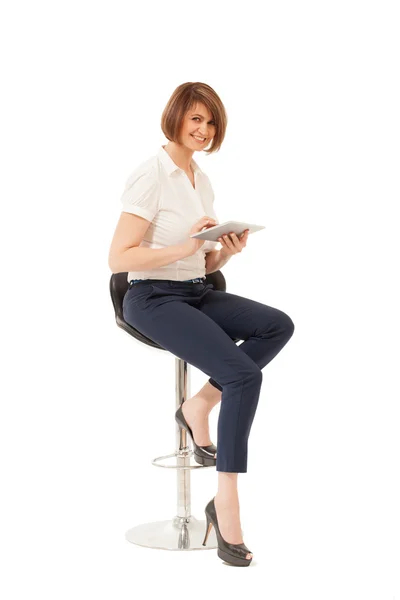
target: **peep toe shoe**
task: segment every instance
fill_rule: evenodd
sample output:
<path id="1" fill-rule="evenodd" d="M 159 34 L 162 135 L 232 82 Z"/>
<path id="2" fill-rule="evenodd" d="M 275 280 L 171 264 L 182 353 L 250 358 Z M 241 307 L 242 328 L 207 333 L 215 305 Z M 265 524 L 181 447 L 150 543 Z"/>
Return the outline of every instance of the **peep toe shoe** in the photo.
<path id="1" fill-rule="evenodd" d="M 202 545 L 205 546 L 212 527 L 213 525 L 215 527 L 218 545 L 218 549 L 217 552 L 220 559 L 234 566 L 249 566 L 253 558 L 248 559 L 246 558 L 247 554 L 251 552 L 244 543 L 238 544 L 232 544 L 225 541 L 222 536 L 219 529 L 215 506 L 214 502 L 215 498 L 213 498 L 206 507 L 205 511 L 207 523 L 205 537 Z"/>
<path id="2" fill-rule="evenodd" d="M 175 419 L 179 426 L 187 431 L 191 438 L 193 444 L 194 450 L 194 458 L 196 462 L 204 466 L 216 466 L 216 458 L 214 457 L 217 452 L 217 447 L 213 444 L 206 446 L 199 446 L 195 443 L 192 431 L 185 419 L 182 410 L 182 402 L 175 415 Z"/>

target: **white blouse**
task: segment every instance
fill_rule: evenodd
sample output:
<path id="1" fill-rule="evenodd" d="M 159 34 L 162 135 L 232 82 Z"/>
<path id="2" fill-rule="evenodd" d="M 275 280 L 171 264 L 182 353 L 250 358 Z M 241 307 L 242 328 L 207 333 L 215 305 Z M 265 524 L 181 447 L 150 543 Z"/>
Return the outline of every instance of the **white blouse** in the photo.
<path id="1" fill-rule="evenodd" d="M 121 200 L 123 206 L 122 211 L 141 216 L 151 222 L 139 247 L 160 248 L 184 243 L 189 238 L 190 228 L 206 214 L 218 221 L 213 207 L 214 193 L 209 179 L 192 158 L 191 164 L 194 171 L 195 189 L 192 185 L 185 171 L 177 166 L 162 145 L 156 155 L 141 163 L 129 176 Z M 148 279 L 185 280 L 205 276 L 205 254 L 215 248 L 220 242 L 206 241 L 195 254 L 172 263 L 155 269 L 128 272 L 128 279 Z"/>

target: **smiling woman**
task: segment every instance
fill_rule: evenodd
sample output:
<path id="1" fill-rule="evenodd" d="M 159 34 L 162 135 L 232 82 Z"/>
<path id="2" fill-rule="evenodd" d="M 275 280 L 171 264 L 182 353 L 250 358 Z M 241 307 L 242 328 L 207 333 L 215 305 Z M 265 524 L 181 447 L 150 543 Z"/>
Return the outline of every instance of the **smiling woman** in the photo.
<path id="1" fill-rule="evenodd" d="M 218 557 L 235 566 L 249 566 L 253 555 L 244 543 L 241 529 L 237 480 L 238 474 L 247 472 L 248 440 L 260 393 L 263 369 L 285 345 L 295 329 L 291 318 L 280 310 L 238 295 L 215 289 L 207 281 L 205 275 L 220 269 L 229 257 L 240 252 L 246 244 L 246 237 L 240 240 L 232 233 L 231 239 L 221 240 L 221 250 L 211 249 L 219 242 L 199 240 L 190 236 L 218 223 L 214 209 L 214 193 L 208 176 L 193 159 L 194 152 L 203 150 L 208 154 L 218 151 L 225 137 L 227 118 L 223 103 L 215 91 L 204 82 L 181 84 L 173 93 L 162 114 L 161 127 L 169 143 L 160 146 L 157 153 L 137 166 L 127 181 L 122 198 L 123 211 L 113 239 L 109 265 L 118 272 L 126 271 L 130 284 L 123 301 L 123 315 L 125 322 L 169 351 L 207 374 L 209 379 L 197 394 L 183 401 L 175 416 L 180 428 L 187 429 L 195 448 L 195 460 L 203 465 L 215 466 L 218 473 L 218 492 L 205 508 L 207 527 L 203 544 L 205 546 L 212 526 L 216 529 L 218 541 Z M 218 448 L 210 441 L 208 419 L 210 410 L 222 401 L 218 424 Z M 232 337 L 244 340 L 238 348 Z"/>

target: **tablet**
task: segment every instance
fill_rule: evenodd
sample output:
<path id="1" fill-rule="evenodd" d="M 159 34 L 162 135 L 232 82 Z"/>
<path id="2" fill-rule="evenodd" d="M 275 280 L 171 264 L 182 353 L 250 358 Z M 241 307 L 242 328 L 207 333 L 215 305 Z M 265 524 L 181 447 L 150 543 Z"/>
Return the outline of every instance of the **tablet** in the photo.
<path id="1" fill-rule="evenodd" d="M 210 227 L 196 234 L 192 234 L 190 237 L 204 240 L 213 241 L 218 241 L 218 238 L 225 234 L 230 234 L 228 233 L 233 232 L 239 237 L 247 229 L 249 229 L 249 234 L 250 234 L 265 228 L 265 226 L 251 224 L 243 222 L 235 221 L 228 221 L 223 223 L 216 226 Z"/>

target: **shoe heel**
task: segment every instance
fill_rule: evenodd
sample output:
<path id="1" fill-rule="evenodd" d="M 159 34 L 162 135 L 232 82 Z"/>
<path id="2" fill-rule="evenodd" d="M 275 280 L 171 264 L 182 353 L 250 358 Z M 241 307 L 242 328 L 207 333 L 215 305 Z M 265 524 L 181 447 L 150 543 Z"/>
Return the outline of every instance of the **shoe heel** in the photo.
<path id="1" fill-rule="evenodd" d="M 205 546 L 211 530 L 213 525 L 212 523 L 207 516 L 206 531 L 204 540 L 202 544 L 204 546 Z"/>

